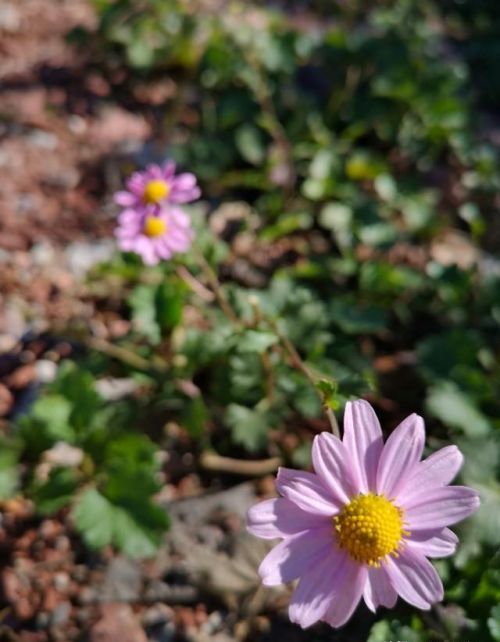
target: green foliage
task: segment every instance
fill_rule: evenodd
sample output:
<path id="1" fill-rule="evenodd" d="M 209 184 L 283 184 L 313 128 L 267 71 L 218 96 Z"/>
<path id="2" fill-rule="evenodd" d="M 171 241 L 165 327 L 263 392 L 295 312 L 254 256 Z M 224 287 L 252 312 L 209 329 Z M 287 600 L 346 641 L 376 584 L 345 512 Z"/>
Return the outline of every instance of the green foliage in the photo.
<path id="1" fill-rule="evenodd" d="M 153 345 L 159 344 L 165 332 L 170 331 L 181 322 L 185 289 L 181 283 L 171 280 L 152 285 L 140 285 L 136 286 L 129 297 L 128 302 L 131 308 L 133 325 L 137 333 L 145 338 Z"/>
<path id="2" fill-rule="evenodd" d="M 0 442 L 0 500 L 4 500 L 10 498 L 14 493 L 18 485 L 19 469 L 18 471 L 19 449 L 19 445 L 3 439 Z"/>
<path id="3" fill-rule="evenodd" d="M 32 462 L 27 481 L 27 492 L 41 514 L 51 514 L 68 505 L 75 526 L 89 546 L 99 548 L 112 544 L 131 556 L 145 556 L 153 554 L 168 523 L 166 511 L 151 500 L 161 487 L 158 481 L 159 466 L 156 455 L 157 447 L 145 435 L 122 428 L 119 421 L 119 407 L 107 406 L 96 391 L 93 376 L 88 372 L 67 361 L 61 367 L 57 378 L 45 395 L 35 402 L 29 415 L 22 417 L 19 423 L 20 447 L 24 458 Z M 2 490 L 10 491 L 15 482 L 12 451 L 4 450 L 2 457 Z M 54 449 L 61 445 L 66 449 L 57 457 Z M 71 457 L 75 452 L 78 456 L 76 460 Z"/>
<path id="4" fill-rule="evenodd" d="M 167 518 L 164 509 L 150 502 L 143 501 L 148 492 L 141 494 L 145 489 L 136 486 L 137 496 L 130 497 L 127 488 L 122 486 L 122 493 L 111 500 L 94 488 L 85 490 L 77 500 L 72 511 L 72 517 L 76 526 L 81 532 L 88 545 L 94 548 L 101 548 L 108 545 L 114 545 L 125 553 L 132 557 L 150 556 L 155 553 L 161 541 L 161 534 L 168 524 Z"/>
<path id="5" fill-rule="evenodd" d="M 230 404 L 227 409 L 227 420 L 232 432 L 232 437 L 235 443 L 243 445 L 251 452 L 261 449 L 265 445 L 269 426 L 269 419 L 265 412 L 260 411 L 257 409 L 252 409 L 236 404 Z"/>

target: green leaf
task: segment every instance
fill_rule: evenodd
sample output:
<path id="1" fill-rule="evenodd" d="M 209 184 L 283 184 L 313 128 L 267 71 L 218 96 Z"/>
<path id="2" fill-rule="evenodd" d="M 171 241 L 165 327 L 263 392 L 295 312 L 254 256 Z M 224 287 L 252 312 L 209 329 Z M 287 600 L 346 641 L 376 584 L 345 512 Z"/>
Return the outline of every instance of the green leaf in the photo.
<path id="1" fill-rule="evenodd" d="M 260 234 L 260 238 L 268 242 L 274 241 L 282 237 L 293 233 L 294 232 L 309 229 L 312 225 L 312 218 L 310 214 L 305 212 L 294 212 L 296 213 L 285 214 L 279 217 L 279 219 L 272 225 L 267 226 Z"/>
<path id="2" fill-rule="evenodd" d="M 21 417 L 19 421 L 20 433 L 25 442 L 28 455 L 37 455 L 49 448 L 58 441 L 64 441 L 70 443 L 75 443 L 75 430 L 70 424 L 70 418 L 73 408 L 71 402 L 60 394 L 49 394 L 35 401 L 30 415 Z"/>
<path id="3" fill-rule="evenodd" d="M 384 262 L 368 261 L 362 264 L 360 272 L 360 283 L 362 290 L 369 292 L 372 296 L 378 294 L 396 296 L 406 291 L 417 290 L 422 288 L 425 282 L 425 277 L 417 271 L 405 266 L 397 266 Z"/>
<path id="4" fill-rule="evenodd" d="M 138 285 L 132 292 L 128 299 L 128 303 L 132 311 L 132 321 L 135 331 L 147 338 L 154 346 L 161 341 L 161 330 L 156 318 L 156 287 L 149 285 Z"/>
<path id="5" fill-rule="evenodd" d="M 48 480 L 44 483 L 35 483 L 30 493 L 38 511 L 43 514 L 49 515 L 55 512 L 71 502 L 77 489 L 78 481 L 75 470 L 68 468 L 56 468 L 50 472 Z"/>
<path id="6" fill-rule="evenodd" d="M 388 324 L 388 312 L 382 308 L 374 306 L 361 305 L 351 298 L 346 299 L 336 298 L 332 303 L 330 307 L 330 316 L 333 322 L 337 324 L 346 334 L 372 334 L 380 332 L 386 329 Z"/>
<path id="7" fill-rule="evenodd" d="M 145 481 L 139 485 L 142 491 L 152 493 L 158 489 L 155 477 L 159 467 L 155 457 L 158 448 L 148 437 L 142 434 L 126 433 L 114 438 L 107 444 L 103 466 L 112 481 L 117 476 L 124 477 L 138 475 Z M 131 486 L 128 492 L 136 493 L 137 487 Z M 150 490 L 142 487 L 145 482 Z"/>
<path id="8" fill-rule="evenodd" d="M 488 627 L 493 639 L 497 642 L 500 642 L 500 605 L 497 605 L 492 608 L 490 612 L 490 616 L 487 621 Z"/>
<path id="9" fill-rule="evenodd" d="M 5 500 L 12 496 L 17 489 L 19 477 L 19 448 L 2 439 L 0 442 L 0 500 Z"/>
<path id="10" fill-rule="evenodd" d="M 113 542 L 114 534 L 114 523 L 113 525 L 114 512 L 113 507 L 108 500 L 104 497 L 95 489 L 88 489 L 81 494 L 71 514 L 73 520 L 77 528 L 82 534 L 87 544 L 93 548 L 99 549 Z"/>
<path id="11" fill-rule="evenodd" d="M 242 157 L 249 163 L 253 165 L 259 165 L 264 161 L 265 155 L 265 150 L 262 139 L 262 135 L 258 129 L 252 125 L 248 124 L 244 124 L 237 129 L 235 135 L 235 144 Z"/>
<path id="12" fill-rule="evenodd" d="M 431 379 L 448 379 L 458 365 L 479 368 L 478 355 L 481 345 L 480 338 L 476 332 L 466 331 L 456 329 L 439 335 L 429 336 L 418 344 L 417 349 L 418 364 L 425 376 Z"/>
<path id="13" fill-rule="evenodd" d="M 490 431 L 490 425 L 487 419 L 476 406 L 471 398 L 454 384 L 448 381 L 443 381 L 431 387 L 427 396 L 426 402 L 426 406 L 429 412 L 441 420 L 445 425 L 462 430 L 467 435 L 471 437 L 479 437 L 487 435 Z"/>
<path id="14" fill-rule="evenodd" d="M 108 545 L 114 545 L 126 554 L 132 557 L 143 557 L 152 556 L 157 550 L 162 538 L 162 534 L 168 525 L 168 517 L 163 509 L 144 498 L 140 502 L 134 501 L 112 502 L 97 490 L 92 488 L 83 492 L 72 511 L 71 515 L 76 527 L 82 535 L 85 541 L 90 547 L 98 549 Z"/>
<path id="15" fill-rule="evenodd" d="M 353 225 L 353 211 L 351 207 L 345 204 L 336 202 L 332 202 L 325 205 L 320 212 L 319 223 L 325 228 L 331 231 L 335 239 L 341 248 L 346 248 L 352 246 L 353 233 L 352 235 Z"/>
<path id="16" fill-rule="evenodd" d="M 154 345 L 160 343 L 164 331 L 170 331 L 179 324 L 182 318 L 185 288 L 180 284 L 168 281 L 154 285 L 140 285 L 135 288 L 129 297 L 128 302 L 132 311 L 132 320 L 135 330 L 146 338 Z"/>
<path id="17" fill-rule="evenodd" d="M 356 181 L 371 180 L 375 179 L 375 178 L 386 171 L 386 165 L 382 158 L 376 156 L 370 152 L 363 150 L 359 150 L 354 152 L 347 161 L 345 167 L 346 175 L 351 179 Z"/>
<path id="18" fill-rule="evenodd" d="M 367 642 L 387 642 L 391 641 L 418 642 L 427 642 L 424 632 L 415 630 L 403 624 L 397 620 L 392 620 L 384 619 L 374 624 L 371 629 Z"/>
<path id="19" fill-rule="evenodd" d="M 134 38 L 127 48 L 127 57 L 129 62 L 132 67 L 141 68 L 146 68 L 151 67 L 154 62 L 155 54 L 155 49 L 148 45 L 146 40 L 142 38 Z"/>
<path id="20" fill-rule="evenodd" d="M 209 420 L 209 412 L 201 395 L 185 401 L 183 410 L 181 424 L 186 427 L 192 437 L 196 439 L 200 439 L 205 434 L 206 426 Z"/>
<path id="21" fill-rule="evenodd" d="M 91 424 L 94 417 L 97 412 L 102 405 L 102 399 L 96 391 L 94 381 L 92 374 L 79 368 L 72 362 L 66 360 L 61 367 L 57 378 L 52 387 L 52 390 L 63 397 L 70 402 L 72 407 L 69 418 L 69 423 L 78 430 L 84 430 Z"/>
<path id="22" fill-rule="evenodd" d="M 274 333 L 262 331 L 250 330 L 245 331 L 238 337 L 236 346 L 239 353 L 243 354 L 254 353 L 261 354 L 267 350 L 270 347 L 278 342 L 278 338 Z"/>
<path id="23" fill-rule="evenodd" d="M 320 379 L 316 384 L 317 389 L 320 391 L 324 399 L 324 403 L 334 410 L 339 408 L 339 403 L 337 398 L 338 392 L 338 385 L 334 382 L 330 380 L 326 379 Z"/>
<path id="24" fill-rule="evenodd" d="M 49 394 L 38 399 L 33 406 L 31 416 L 35 419 L 48 424 L 52 424 L 52 430 L 57 433 L 60 429 L 64 433 L 69 429 L 69 421 L 72 409 L 72 405 L 70 401 L 60 394 Z"/>
<path id="25" fill-rule="evenodd" d="M 269 424 L 265 413 L 233 403 L 228 406 L 226 414 L 226 419 L 232 430 L 232 436 L 235 443 L 241 444 L 250 451 L 256 451 L 263 447 L 266 443 Z"/>
<path id="26" fill-rule="evenodd" d="M 185 291 L 184 285 L 177 283 L 168 281 L 164 281 L 156 288 L 155 300 L 156 320 L 161 330 L 171 330 L 179 324 L 182 318 L 184 299 L 183 295 Z"/>

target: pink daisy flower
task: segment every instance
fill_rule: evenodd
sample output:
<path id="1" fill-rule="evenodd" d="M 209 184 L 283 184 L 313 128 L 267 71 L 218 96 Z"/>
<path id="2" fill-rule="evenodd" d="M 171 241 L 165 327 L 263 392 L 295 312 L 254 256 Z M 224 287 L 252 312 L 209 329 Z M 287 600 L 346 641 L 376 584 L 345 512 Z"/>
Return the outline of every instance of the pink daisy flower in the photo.
<path id="1" fill-rule="evenodd" d="M 198 186 L 196 177 L 191 173 L 175 174 L 176 164 L 172 161 L 167 161 L 163 166 L 151 164 L 144 171 L 133 173 L 126 183 L 127 190 L 117 192 L 114 197 L 116 203 L 125 208 L 137 208 L 142 209 L 147 206 L 159 206 L 167 204 L 174 204 L 187 203 L 200 197 L 200 190 Z"/>
<path id="2" fill-rule="evenodd" d="M 315 474 L 280 468 L 276 485 L 281 497 L 264 501 L 251 508 L 248 514 L 248 530 L 263 539 L 283 538 L 261 562 L 259 573 L 265 585 L 278 585 L 300 578 L 289 607 L 290 620 L 305 628 L 322 619 L 335 628 L 342 625 L 350 618 L 362 597 L 372 612 L 379 606 L 394 607 L 398 596 L 422 610 L 443 599 L 443 586 L 435 569 L 427 558 L 444 557 L 454 553 L 459 539 L 447 527 L 465 518 L 479 507 L 479 497 L 472 488 L 448 485 L 459 471 L 463 458 L 456 446 L 445 447 L 420 462 L 425 440 L 424 422 L 418 415 L 412 414 L 394 430 L 384 445 L 380 425 L 374 411 L 367 402 L 360 400 L 347 404 L 344 419 L 344 437 L 342 441 L 328 433 L 319 434 L 313 442 L 312 457 Z"/>
<path id="3" fill-rule="evenodd" d="M 175 254 L 187 251 L 191 244 L 193 236 L 189 217 L 180 208 L 175 206 L 159 209 L 149 206 L 142 212 L 132 209 L 125 209 L 118 217 L 118 227 L 114 230 L 120 250 L 133 252 L 140 255 L 146 265 L 155 265 L 161 260 L 168 260 Z"/>

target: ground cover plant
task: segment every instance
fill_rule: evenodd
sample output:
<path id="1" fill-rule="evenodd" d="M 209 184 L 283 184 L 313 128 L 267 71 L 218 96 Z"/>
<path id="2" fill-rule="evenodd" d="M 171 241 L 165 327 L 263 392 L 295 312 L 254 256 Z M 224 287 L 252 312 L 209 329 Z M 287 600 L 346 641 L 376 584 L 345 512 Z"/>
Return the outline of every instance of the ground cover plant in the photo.
<path id="1" fill-rule="evenodd" d="M 105 258 L 95 258 L 76 276 L 75 295 L 64 292 L 64 279 L 53 281 L 45 302 L 23 293 L 28 281 L 5 274 L 5 310 L 20 294 L 25 327 L 0 357 L 0 401 L 4 399 L 0 457 L 4 622 L 6 640 L 97 639 L 108 621 L 116 636 L 120 611 L 101 610 L 94 574 L 107 572 L 117 560 L 132 559 L 143 587 L 130 597 L 102 598 L 135 607 L 127 612 L 135 640 L 273 640 L 285 634 L 293 640 L 479 640 L 500 640 L 499 332 L 500 310 L 498 122 L 495 111 L 500 96 L 495 66 L 500 15 L 494 2 L 400 1 L 252 3 L 169 0 L 95 0 L 85 4 L 93 19 L 66 32 L 68 45 L 78 61 L 74 75 L 45 78 L 68 98 L 51 103 L 52 116 L 76 128 L 110 107 L 136 116 L 148 133 L 129 148 L 114 144 L 92 161 L 78 187 L 94 203 L 83 218 L 83 237 L 108 243 Z M 461 542 L 453 555 L 433 563 L 444 586 L 443 601 L 427 611 L 387 598 L 374 615 L 361 606 L 340 631 L 319 623 L 304 633 L 287 619 L 290 590 L 262 590 L 256 570 L 269 548 L 245 534 L 244 513 L 259 500 L 271 501 L 277 467 L 310 470 L 313 440 L 321 433 L 346 431 L 345 409 L 358 398 L 368 399 L 379 415 L 386 439 L 406 416 L 418 412 L 426 423 L 425 457 L 454 444 L 465 457 L 458 483 L 479 493 L 481 508 L 455 529 Z M 52 606 L 35 597 L 54 581 L 55 570 L 37 585 L 29 571 L 47 527 L 67 537 L 61 563 L 71 588 L 57 590 Z M 19 374 L 31 352 L 41 364 L 27 387 Z M 310 625 L 320 618 L 299 613 L 293 620 Z M 218 512 L 200 509 L 216 495 Z M 60 604 L 66 604 L 66 619 L 53 621 Z M 21 116 L 0 112 L 8 127 Z M 455 536 L 449 535 L 441 550 L 455 548 Z M 157 603 L 171 608 L 152 620 Z M 97 130 L 104 140 L 113 117 Z M 103 223 L 97 234 L 88 221 Z"/>

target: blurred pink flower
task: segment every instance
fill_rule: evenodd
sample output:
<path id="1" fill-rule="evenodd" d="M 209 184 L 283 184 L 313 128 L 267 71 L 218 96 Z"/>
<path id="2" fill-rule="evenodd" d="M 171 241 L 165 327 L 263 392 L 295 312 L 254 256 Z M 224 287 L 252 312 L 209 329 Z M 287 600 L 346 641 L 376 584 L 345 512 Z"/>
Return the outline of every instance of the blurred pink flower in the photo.
<path id="1" fill-rule="evenodd" d="M 172 161 L 168 161 L 162 166 L 154 164 L 148 165 L 144 171 L 133 173 L 126 183 L 126 190 L 116 192 L 114 199 L 117 204 L 125 208 L 135 208 L 142 209 L 148 206 L 162 206 L 168 204 L 188 203 L 200 197 L 200 190 L 198 186 L 196 177 L 191 173 L 175 174 L 176 164 Z"/>
<path id="2" fill-rule="evenodd" d="M 149 265 L 155 265 L 161 260 L 168 260 L 175 254 L 187 251 L 191 244 L 193 236 L 189 218 L 178 206 L 171 206 L 159 209 L 148 205 L 143 212 L 133 209 L 125 209 L 118 218 L 119 226 L 114 230 L 120 250 L 133 252 L 140 255 L 145 263 Z"/>
<path id="3" fill-rule="evenodd" d="M 290 619 L 305 628 L 322 619 L 334 627 L 342 626 L 351 616 L 362 597 L 372 612 L 379 606 L 394 607 L 398 595 L 419 609 L 426 609 L 443 598 L 443 587 L 437 572 L 427 558 L 448 556 L 454 553 L 459 538 L 446 527 L 465 518 L 479 507 L 479 497 L 473 489 L 462 486 L 449 486 L 464 460 L 456 446 L 445 447 L 420 462 L 425 440 L 424 422 L 418 415 L 412 414 L 394 430 L 384 445 L 380 425 L 372 408 L 367 402 L 360 400 L 346 404 L 343 441 L 328 433 L 319 434 L 313 442 L 312 457 L 315 474 L 280 468 L 275 486 L 282 497 L 265 501 L 251 508 L 248 514 L 248 531 L 264 539 L 282 538 L 261 563 L 259 573 L 265 585 L 276 585 L 300 578 L 291 600 L 289 611 Z"/>

